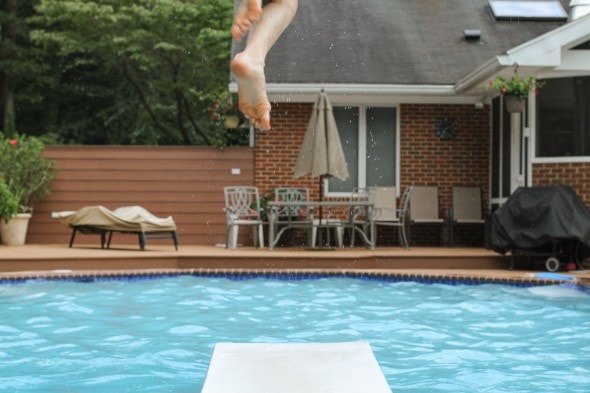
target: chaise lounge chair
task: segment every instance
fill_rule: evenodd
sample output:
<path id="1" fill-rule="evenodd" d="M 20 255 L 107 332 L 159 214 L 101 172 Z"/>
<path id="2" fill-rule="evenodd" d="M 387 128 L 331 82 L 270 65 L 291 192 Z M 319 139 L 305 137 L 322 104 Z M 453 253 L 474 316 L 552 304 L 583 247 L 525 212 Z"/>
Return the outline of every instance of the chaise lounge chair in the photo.
<path id="1" fill-rule="evenodd" d="M 175 223 L 172 217 L 162 218 L 156 217 L 144 208 L 139 206 L 122 207 L 111 211 L 103 206 L 88 206 L 75 211 L 56 212 L 52 214 L 53 218 L 58 218 L 63 223 L 73 229 L 69 245 L 71 249 L 77 232 L 88 234 L 99 234 L 101 239 L 101 248 L 109 248 L 114 232 L 130 234 L 137 234 L 139 238 L 140 249 L 145 251 L 146 240 L 158 238 L 172 238 L 176 250 L 178 250 L 178 240 Z"/>

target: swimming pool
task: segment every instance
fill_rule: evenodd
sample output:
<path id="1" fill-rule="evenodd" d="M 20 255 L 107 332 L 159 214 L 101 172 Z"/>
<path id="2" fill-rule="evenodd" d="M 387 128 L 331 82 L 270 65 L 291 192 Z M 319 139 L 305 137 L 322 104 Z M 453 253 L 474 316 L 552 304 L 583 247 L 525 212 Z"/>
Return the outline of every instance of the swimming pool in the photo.
<path id="1" fill-rule="evenodd" d="M 369 341 L 392 390 L 397 392 L 587 392 L 590 381 L 590 295 L 573 288 L 553 286 L 524 288 L 489 284 L 473 286 L 335 278 L 288 280 L 259 278 L 243 280 L 215 277 L 178 276 L 173 278 L 145 280 L 108 280 L 90 283 L 55 281 L 0 286 L 0 392 L 200 392 L 214 344 L 218 342 L 314 342 Z"/>

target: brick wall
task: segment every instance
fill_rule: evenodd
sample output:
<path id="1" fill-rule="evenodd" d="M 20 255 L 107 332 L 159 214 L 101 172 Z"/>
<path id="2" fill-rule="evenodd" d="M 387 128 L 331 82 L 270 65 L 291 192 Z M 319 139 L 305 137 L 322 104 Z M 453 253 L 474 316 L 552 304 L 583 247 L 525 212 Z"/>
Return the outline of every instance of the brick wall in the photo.
<path id="1" fill-rule="evenodd" d="M 575 190 L 587 206 L 590 205 L 590 163 L 537 163 L 532 165 L 532 177 L 534 186 L 568 185 Z"/>
<path id="2" fill-rule="evenodd" d="M 401 135 L 401 191 L 410 185 L 438 185 L 440 189 L 440 217 L 446 217 L 446 211 L 451 205 L 451 191 L 453 185 L 477 185 L 482 187 L 484 207 L 488 207 L 490 122 L 489 109 L 477 109 L 472 105 L 400 105 Z M 282 103 L 273 106 L 272 115 L 273 130 L 264 132 L 257 132 L 255 154 L 255 183 L 263 190 L 268 190 L 278 186 L 298 186 L 309 187 L 312 193 L 312 198 L 318 198 L 318 179 L 307 177 L 300 179 L 294 179 L 292 174 L 312 109 L 312 104 Z M 436 120 L 440 117 L 454 117 L 458 122 L 458 136 L 450 141 L 440 141 L 435 132 Z M 433 233 L 419 236 L 432 245 L 432 236 L 438 236 L 438 230 Z M 461 237 L 460 229 L 456 236 Z M 441 235 L 445 235 L 444 229 Z"/>
<path id="3" fill-rule="evenodd" d="M 439 187 L 439 215 L 446 219 L 448 210 L 452 205 L 452 187 L 456 185 L 471 186 L 481 186 L 482 192 L 483 206 L 488 209 L 489 183 L 489 167 L 490 120 L 488 109 L 477 109 L 472 105 L 435 105 L 414 104 L 401 106 L 401 190 L 411 185 L 434 185 Z M 446 228 L 425 228 L 419 227 L 414 231 L 413 240 L 419 244 L 432 244 L 443 243 L 446 236 Z M 457 136 L 453 140 L 441 141 L 435 133 L 436 120 L 441 117 L 451 117 L 456 119 L 458 124 Z M 454 244 L 480 244 L 483 235 L 480 231 L 475 231 L 469 226 L 459 226 L 454 231 Z"/>
<path id="4" fill-rule="evenodd" d="M 102 205 L 110 209 L 132 205 L 143 206 L 157 216 L 172 216 L 177 224 L 181 244 L 203 244 L 212 245 L 225 242 L 225 221 L 223 187 L 231 185 L 252 185 L 254 180 L 253 165 L 253 151 L 249 148 L 227 148 L 223 150 L 206 147 L 54 146 L 48 146 L 44 153 L 47 158 L 57 161 L 61 172 L 51 187 L 53 193 L 36 206 L 27 237 L 27 243 L 54 244 L 67 244 L 71 231 L 57 220 L 51 218 L 51 212 L 78 209 L 83 206 Z M 137 236 L 115 234 L 112 245 L 137 243 Z M 98 236 L 79 235 L 75 243 L 99 244 Z M 240 168 L 241 175 L 231 175 L 231 168 Z M 242 231 L 242 241 L 248 242 L 246 231 Z M 171 244 L 170 241 L 153 240 L 152 242 Z"/>
<path id="5" fill-rule="evenodd" d="M 313 105 L 309 104 L 274 104 L 272 110 L 272 131 L 256 131 L 255 166 L 255 181 L 262 193 L 277 187 L 287 187 L 291 186 L 306 187 L 310 189 L 312 199 L 319 199 L 318 181 L 309 177 L 297 179 L 293 178 L 293 172 L 304 136 Z"/>
<path id="6" fill-rule="evenodd" d="M 481 186 L 484 206 L 488 206 L 489 174 L 490 163 L 489 158 L 490 128 L 489 113 L 487 109 L 475 109 L 473 105 L 402 105 L 400 110 L 401 120 L 401 189 L 411 185 L 437 185 L 439 189 L 441 216 L 451 206 L 452 196 L 453 185 Z M 449 141 L 440 141 L 435 132 L 436 120 L 441 117 L 454 117 L 458 123 L 458 132 L 456 137 Z"/>

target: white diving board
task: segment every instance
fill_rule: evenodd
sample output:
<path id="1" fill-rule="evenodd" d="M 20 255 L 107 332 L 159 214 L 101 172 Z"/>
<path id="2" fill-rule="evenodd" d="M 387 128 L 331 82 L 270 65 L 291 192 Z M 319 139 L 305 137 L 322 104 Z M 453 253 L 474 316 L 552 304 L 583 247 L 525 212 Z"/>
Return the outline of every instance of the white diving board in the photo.
<path id="1" fill-rule="evenodd" d="M 201 393 L 392 393 L 368 342 L 345 342 L 343 343 L 220 343 L 215 346 L 203 388 Z"/>

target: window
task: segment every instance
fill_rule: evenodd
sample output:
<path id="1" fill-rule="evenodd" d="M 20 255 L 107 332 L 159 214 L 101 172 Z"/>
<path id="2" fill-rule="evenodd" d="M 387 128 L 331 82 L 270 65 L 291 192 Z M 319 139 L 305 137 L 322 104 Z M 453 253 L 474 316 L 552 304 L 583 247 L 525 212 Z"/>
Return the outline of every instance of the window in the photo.
<path id="1" fill-rule="evenodd" d="M 397 125 L 397 107 L 381 107 L 357 106 L 335 107 L 333 109 L 350 175 L 350 179 L 344 181 L 334 178 L 328 180 L 328 192 L 332 194 L 337 193 L 348 193 L 357 187 L 384 186 L 395 186 L 397 179 L 398 158 L 397 149 L 398 144 Z"/>
<path id="2" fill-rule="evenodd" d="M 547 79 L 540 93 L 537 97 L 537 116 L 536 157 L 545 157 L 590 156 L 590 77 L 576 77 L 572 78 Z"/>

